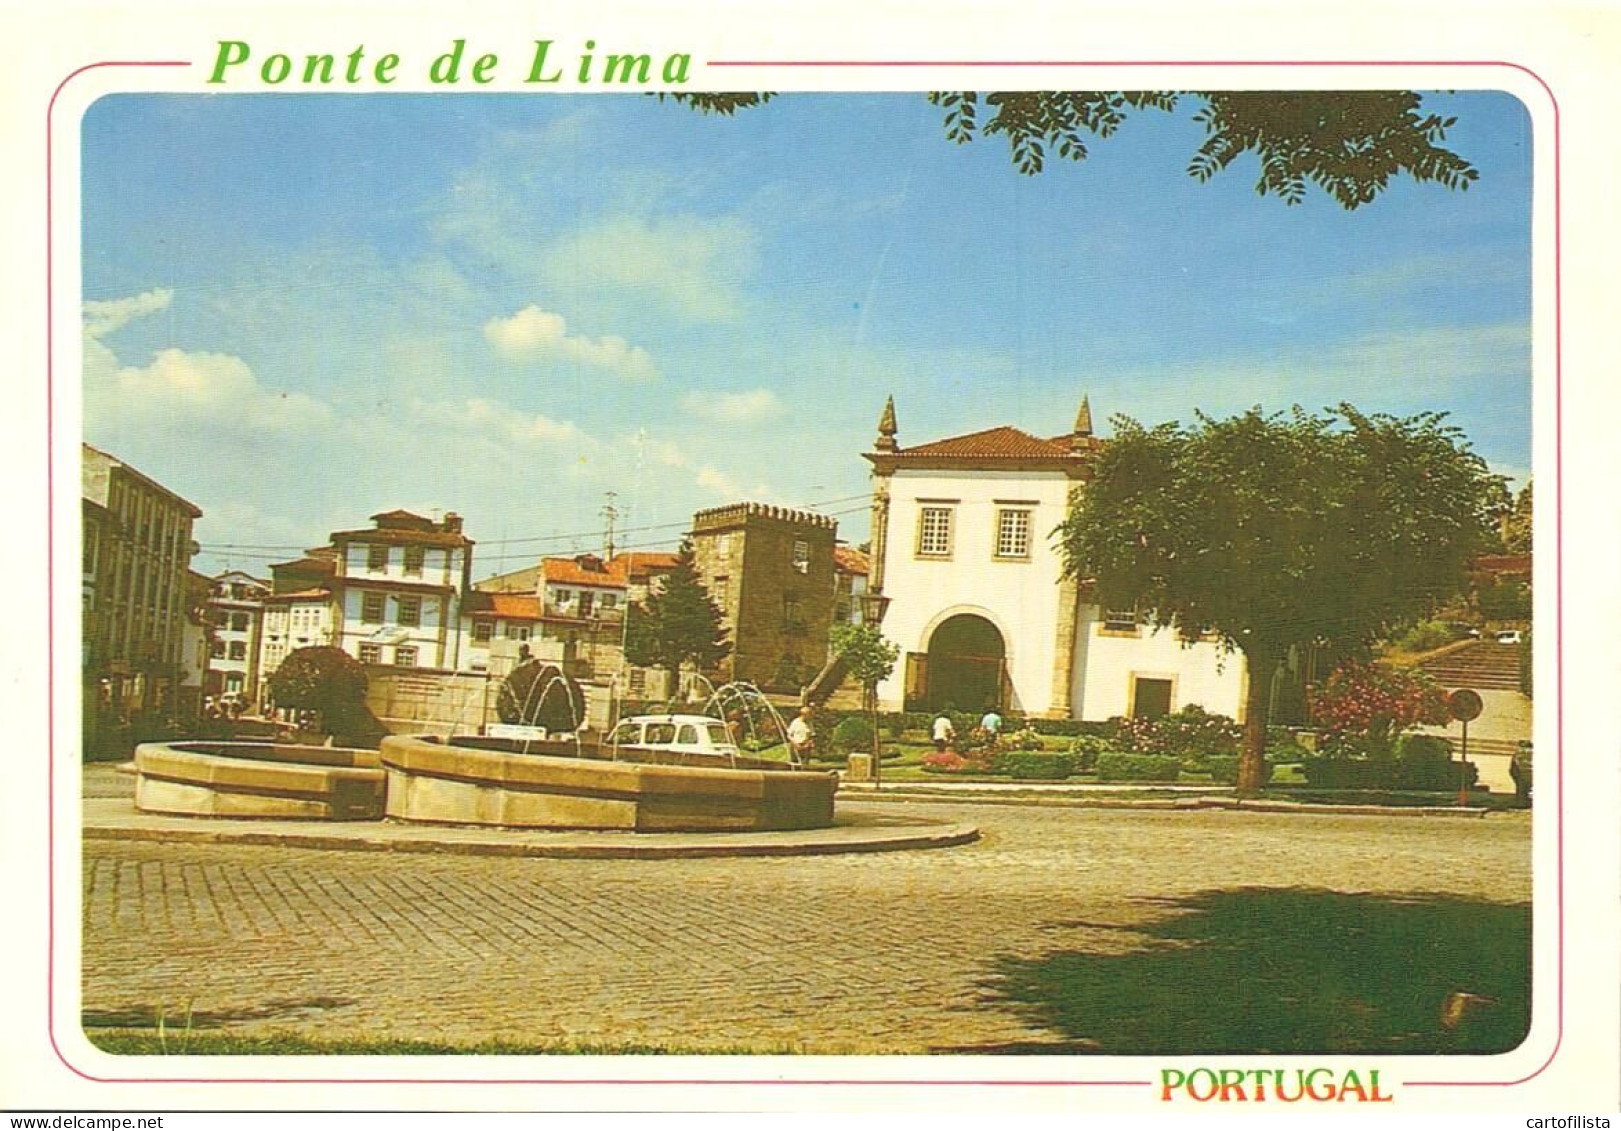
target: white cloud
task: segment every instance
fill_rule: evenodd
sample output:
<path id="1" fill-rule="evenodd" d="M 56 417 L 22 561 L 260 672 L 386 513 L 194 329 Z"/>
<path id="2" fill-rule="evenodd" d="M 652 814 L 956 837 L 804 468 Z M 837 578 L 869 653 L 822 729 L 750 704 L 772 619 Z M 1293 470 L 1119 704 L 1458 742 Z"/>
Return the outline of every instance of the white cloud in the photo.
<path id="1" fill-rule="evenodd" d="M 132 320 L 166 309 L 172 301 L 173 291 L 166 288 L 157 288 L 141 294 L 120 299 L 101 301 L 87 301 L 83 303 L 84 333 L 91 338 L 98 339 L 120 328 Z"/>
<path id="2" fill-rule="evenodd" d="M 611 334 L 595 340 L 582 336 L 568 335 L 566 321 L 562 316 L 531 304 L 507 318 L 493 318 L 484 325 L 485 338 L 498 353 L 514 359 L 570 362 L 615 373 L 628 380 L 655 380 L 660 375 L 650 354 L 641 347 L 632 345 L 620 337 Z"/>
<path id="3" fill-rule="evenodd" d="M 730 476 L 710 465 L 705 465 L 697 473 L 696 482 L 699 486 L 710 490 L 727 502 L 743 501 L 776 502 L 776 494 L 766 484 L 757 484 L 752 491 L 746 489 Z"/>
<path id="4" fill-rule="evenodd" d="M 764 387 L 742 392 L 718 394 L 696 391 L 691 392 L 684 398 L 683 407 L 692 415 L 720 423 L 743 423 L 774 419 L 782 415 L 785 407 L 772 390 Z"/>
<path id="5" fill-rule="evenodd" d="M 413 415 L 417 422 L 429 428 L 453 428 L 461 432 L 477 434 L 521 446 L 542 445 L 570 445 L 580 448 L 595 448 L 598 442 L 569 421 L 559 421 L 538 413 L 530 413 L 487 398 L 471 398 L 461 402 L 413 402 Z"/>
<path id="6" fill-rule="evenodd" d="M 113 352 L 92 337 L 85 340 L 84 381 L 87 421 L 92 427 L 117 420 L 140 420 L 172 427 L 177 423 L 241 433 L 276 432 L 326 425 L 332 416 L 327 405 L 304 394 L 273 391 L 264 387 L 244 360 L 232 355 L 167 348 L 157 352 L 147 366 L 122 366 Z"/>
<path id="7" fill-rule="evenodd" d="M 677 313 L 696 320 L 727 321 L 739 317 L 743 304 L 741 286 L 756 264 L 758 238 L 752 226 L 737 218 L 707 219 L 689 214 L 651 219 L 622 215 L 555 241 L 544 258 L 550 275 L 565 285 L 595 284 L 627 289 L 664 303 Z"/>

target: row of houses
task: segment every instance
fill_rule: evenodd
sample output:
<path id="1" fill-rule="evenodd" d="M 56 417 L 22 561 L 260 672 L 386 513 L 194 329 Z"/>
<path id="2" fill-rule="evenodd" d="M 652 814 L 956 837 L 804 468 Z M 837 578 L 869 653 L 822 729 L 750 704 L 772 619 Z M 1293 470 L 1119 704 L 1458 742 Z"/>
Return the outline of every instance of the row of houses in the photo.
<path id="1" fill-rule="evenodd" d="M 104 700 L 123 719 L 149 709 L 193 714 L 203 700 L 224 696 L 252 707 L 268 707 L 268 679 L 292 651 L 315 645 L 337 646 L 382 676 L 500 675 L 522 649 L 581 680 L 632 699 L 662 699 L 671 695 L 667 672 L 628 665 L 623 647 L 627 608 L 656 592 L 678 562 L 675 553 L 635 551 L 544 557 L 531 566 L 474 582 L 475 545 L 455 512 L 436 519 L 399 509 L 371 515 L 371 526 L 332 532 L 327 544 L 268 567 L 269 578 L 234 569 L 209 578 L 188 569 L 196 547 L 189 530 L 201 510 L 107 454 L 85 447 L 85 670 Z M 714 678 L 745 680 L 772 690 L 791 693 L 825 664 L 832 621 L 859 621 L 868 565 L 865 553 L 837 542 L 835 520 L 812 512 L 745 502 L 696 514 L 691 534 L 700 579 L 719 608 L 734 648 Z"/>

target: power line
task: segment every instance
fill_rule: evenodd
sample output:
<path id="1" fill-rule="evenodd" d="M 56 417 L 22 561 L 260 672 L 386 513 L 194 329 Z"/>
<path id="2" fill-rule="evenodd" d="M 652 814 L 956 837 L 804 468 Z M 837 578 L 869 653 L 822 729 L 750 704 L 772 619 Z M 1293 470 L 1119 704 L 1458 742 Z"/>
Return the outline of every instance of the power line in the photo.
<path id="1" fill-rule="evenodd" d="M 477 541 L 480 546 L 514 545 L 541 542 L 551 542 L 603 537 L 604 531 L 600 529 L 548 535 Z M 240 550 L 264 550 L 302 554 L 310 547 L 294 544 L 251 544 L 223 543 L 200 544 L 201 552 L 223 554 Z M 617 533 L 624 534 L 690 527 L 691 518 L 677 521 L 618 528 Z M 800 504 L 801 509 L 828 506 L 871 497 L 866 494 L 861 494 Z M 865 508 L 860 507 L 833 512 L 834 515 L 854 513 Z"/>

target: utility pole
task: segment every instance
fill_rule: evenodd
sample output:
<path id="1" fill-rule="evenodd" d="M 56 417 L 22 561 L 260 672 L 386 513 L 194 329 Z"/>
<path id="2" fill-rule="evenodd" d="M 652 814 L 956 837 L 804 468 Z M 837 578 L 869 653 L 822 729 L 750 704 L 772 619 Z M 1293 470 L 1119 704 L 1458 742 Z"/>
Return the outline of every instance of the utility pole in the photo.
<path id="1" fill-rule="evenodd" d="M 615 555 L 615 525 L 620 512 L 616 506 L 617 491 L 610 490 L 605 493 L 606 501 L 600 512 L 605 522 L 605 537 L 606 559 L 611 560 Z"/>

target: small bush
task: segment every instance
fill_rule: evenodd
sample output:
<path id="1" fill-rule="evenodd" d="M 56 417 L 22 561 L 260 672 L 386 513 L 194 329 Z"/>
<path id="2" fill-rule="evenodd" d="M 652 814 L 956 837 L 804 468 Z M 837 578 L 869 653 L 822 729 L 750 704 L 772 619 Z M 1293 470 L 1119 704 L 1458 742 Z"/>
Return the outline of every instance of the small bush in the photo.
<path id="1" fill-rule="evenodd" d="M 1019 730 L 1006 734 L 999 740 L 999 744 L 1003 749 L 1018 751 L 1042 751 L 1043 747 L 1040 736 L 1033 728 L 1027 726 Z"/>
<path id="2" fill-rule="evenodd" d="M 1168 756 L 1126 753 L 1111 751 L 1099 755 L 1096 765 L 1097 775 L 1100 781 L 1140 781 L 1173 782 L 1178 780 L 1181 770 L 1181 758 Z"/>
<path id="3" fill-rule="evenodd" d="M 1340 758 L 1312 757 L 1302 760 L 1300 764 L 1308 786 L 1319 789 L 1338 790 L 1390 790 L 1395 788 L 1396 764 L 1392 758 Z"/>
<path id="4" fill-rule="evenodd" d="M 1453 760 L 1451 746 L 1445 738 L 1433 735 L 1405 735 L 1397 746 L 1396 789 L 1419 791 L 1455 791 L 1462 785 L 1473 786 L 1478 778 L 1478 768 L 1473 761 L 1465 765 Z"/>
<path id="5" fill-rule="evenodd" d="M 1082 734 L 1071 739 L 1067 752 L 1075 761 L 1077 768 L 1084 773 L 1095 770 L 1099 756 L 1109 750 L 1108 740 L 1098 735 Z"/>
<path id="6" fill-rule="evenodd" d="M 1005 774 L 1015 779 L 1026 780 L 1061 780 L 1072 776 L 1076 768 L 1075 760 L 1069 754 L 1040 752 L 1024 750 L 1006 750 L 995 754 L 990 765 L 990 771 L 995 774 Z"/>
<path id="7" fill-rule="evenodd" d="M 1435 620 L 1426 620 L 1416 624 L 1399 637 L 1397 643 L 1404 650 L 1410 652 L 1423 652 L 1439 648 L 1458 639 L 1458 633 L 1446 623 Z"/>
<path id="8" fill-rule="evenodd" d="M 866 716 L 852 715 L 838 722 L 834 728 L 832 738 L 832 746 L 835 751 L 850 752 L 850 751 L 869 752 L 872 748 L 874 735 L 870 720 Z"/>

